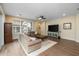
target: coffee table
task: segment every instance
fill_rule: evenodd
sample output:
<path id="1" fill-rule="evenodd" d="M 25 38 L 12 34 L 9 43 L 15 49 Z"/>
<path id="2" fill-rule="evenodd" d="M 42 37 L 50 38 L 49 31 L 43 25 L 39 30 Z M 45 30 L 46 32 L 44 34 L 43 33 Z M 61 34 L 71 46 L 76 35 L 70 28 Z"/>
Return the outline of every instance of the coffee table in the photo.
<path id="1" fill-rule="evenodd" d="M 36 35 L 36 38 L 41 39 L 43 42 L 46 37 L 47 36 L 42 35 Z"/>

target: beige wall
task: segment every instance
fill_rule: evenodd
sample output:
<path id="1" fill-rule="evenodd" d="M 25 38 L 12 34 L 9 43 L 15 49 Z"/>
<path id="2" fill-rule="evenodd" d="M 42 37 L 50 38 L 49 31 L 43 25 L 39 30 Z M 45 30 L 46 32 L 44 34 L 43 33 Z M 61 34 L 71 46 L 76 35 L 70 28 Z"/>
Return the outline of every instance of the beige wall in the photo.
<path id="1" fill-rule="evenodd" d="M 12 16 L 6 16 L 5 18 L 5 22 L 8 23 L 12 23 Z"/>
<path id="2" fill-rule="evenodd" d="M 5 18 L 5 22 L 10 23 L 12 23 L 14 19 L 15 20 L 19 20 L 28 22 L 32 22 L 34 21 L 26 18 L 17 17 L 13 16 L 6 16 Z"/>
<path id="3" fill-rule="evenodd" d="M 34 31 L 38 32 L 42 35 L 46 35 L 46 22 L 34 21 L 33 24 Z M 40 30 L 39 28 L 40 26 Z"/>
<path id="4" fill-rule="evenodd" d="M 47 22 L 48 25 L 46 26 L 53 24 L 51 25 L 58 24 L 59 24 L 59 30 L 61 33 L 60 34 L 61 38 L 66 39 L 73 40 L 79 42 L 79 16 L 78 15 L 76 16 L 72 16 L 64 17 L 59 19 L 51 20 Z M 72 29 L 70 30 L 64 30 L 63 28 L 63 24 L 66 23 L 72 23 Z M 48 29 L 48 28 L 47 27 L 47 29 Z"/>
<path id="5" fill-rule="evenodd" d="M 33 25 L 34 24 L 33 28 L 34 26 L 34 31 L 38 33 L 39 34 L 41 34 L 41 24 L 43 24 L 39 21 L 34 21 Z"/>
<path id="6" fill-rule="evenodd" d="M 76 36 L 75 34 L 76 38 L 76 41 L 79 42 L 79 15 L 77 15 L 76 18 L 76 22 L 75 22 L 76 24 L 75 29 L 76 27 L 75 33 L 76 31 Z"/>
<path id="7" fill-rule="evenodd" d="M 24 19 L 19 17 L 9 16 L 4 17 L 6 18 L 5 21 L 7 23 L 12 23 L 14 19 L 15 20 L 26 20 Z"/>
<path id="8" fill-rule="evenodd" d="M 41 33 L 42 35 L 46 35 L 46 21 L 45 21 L 41 23 Z"/>

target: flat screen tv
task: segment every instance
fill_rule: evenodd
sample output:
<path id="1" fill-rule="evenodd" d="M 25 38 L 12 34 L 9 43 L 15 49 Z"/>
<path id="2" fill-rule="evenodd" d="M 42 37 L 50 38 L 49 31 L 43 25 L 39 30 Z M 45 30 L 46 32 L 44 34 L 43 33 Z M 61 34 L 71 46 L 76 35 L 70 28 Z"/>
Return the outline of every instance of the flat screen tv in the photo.
<path id="1" fill-rule="evenodd" d="M 59 30 L 59 25 L 48 25 L 48 31 L 51 32 L 58 32 Z"/>

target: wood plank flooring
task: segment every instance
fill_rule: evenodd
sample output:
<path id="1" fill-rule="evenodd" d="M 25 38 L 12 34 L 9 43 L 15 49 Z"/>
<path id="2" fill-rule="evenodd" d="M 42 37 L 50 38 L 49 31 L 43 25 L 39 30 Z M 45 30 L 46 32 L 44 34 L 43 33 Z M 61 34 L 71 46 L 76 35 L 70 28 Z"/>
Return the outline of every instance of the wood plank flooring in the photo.
<path id="1" fill-rule="evenodd" d="M 79 43 L 75 42 L 70 40 L 60 39 L 58 43 L 59 44 L 57 44 L 54 46 L 50 48 L 44 52 L 39 55 L 42 56 L 79 56 Z"/>
<path id="2" fill-rule="evenodd" d="M 45 51 L 38 55 L 41 56 L 79 56 L 79 43 L 69 40 L 62 39 L 58 40 L 57 40 L 53 38 L 51 38 L 51 40 L 58 41 L 58 42 L 59 43 Z M 23 50 L 19 44 L 17 40 L 12 43 L 8 44 L 4 46 L 3 47 L 0 51 L 0 56 L 25 56 L 25 54 Z M 48 39 L 50 39 L 49 37 Z"/>

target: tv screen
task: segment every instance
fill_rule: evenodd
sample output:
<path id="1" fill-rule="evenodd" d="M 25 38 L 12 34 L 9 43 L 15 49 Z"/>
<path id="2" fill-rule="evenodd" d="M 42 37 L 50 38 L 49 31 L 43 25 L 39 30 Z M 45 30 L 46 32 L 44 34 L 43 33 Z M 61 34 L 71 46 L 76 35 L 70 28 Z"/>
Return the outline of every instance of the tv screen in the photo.
<path id="1" fill-rule="evenodd" d="M 59 28 L 58 30 L 59 26 L 57 25 L 48 25 L 48 31 L 53 32 L 58 32 Z"/>

